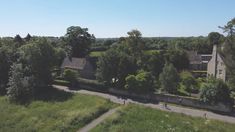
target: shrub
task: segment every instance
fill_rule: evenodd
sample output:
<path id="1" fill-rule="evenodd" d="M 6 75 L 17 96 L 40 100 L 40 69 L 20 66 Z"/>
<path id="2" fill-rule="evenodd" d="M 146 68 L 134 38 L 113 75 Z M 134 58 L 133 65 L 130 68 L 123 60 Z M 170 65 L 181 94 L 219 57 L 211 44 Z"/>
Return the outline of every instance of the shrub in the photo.
<path id="1" fill-rule="evenodd" d="M 135 92 L 148 92 L 153 91 L 153 79 L 152 75 L 148 72 L 144 71 L 140 71 L 137 75 L 131 75 L 127 76 L 125 80 L 126 80 L 126 83 L 125 88 L 129 90 L 131 90 Z"/>
<path id="2" fill-rule="evenodd" d="M 229 89 L 226 83 L 225 84 L 222 80 L 210 79 L 209 78 L 208 82 L 203 84 L 200 93 L 200 97 L 201 101 L 211 104 L 222 103 L 231 105 L 233 102 L 233 100 L 230 96 L 231 91 Z"/>
<path id="3" fill-rule="evenodd" d="M 54 79 L 54 84 L 59 85 L 66 86 L 70 86 L 70 82 L 69 81 L 61 80 L 57 80 L 59 79 L 55 80 Z"/>
<path id="4" fill-rule="evenodd" d="M 181 84 L 182 84 L 187 92 L 192 93 L 198 92 L 198 89 L 195 87 L 197 87 L 197 83 L 195 79 L 191 73 L 187 71 L 184 71 L 180 73 Z"/>
<path id="5" fill-rule="evenodd" d="M 65 69 L 63 75 L 65 80 L 71 82 L 72 84 L 77 82 L 78 72 L 73 70 L 67 69 Z"/>

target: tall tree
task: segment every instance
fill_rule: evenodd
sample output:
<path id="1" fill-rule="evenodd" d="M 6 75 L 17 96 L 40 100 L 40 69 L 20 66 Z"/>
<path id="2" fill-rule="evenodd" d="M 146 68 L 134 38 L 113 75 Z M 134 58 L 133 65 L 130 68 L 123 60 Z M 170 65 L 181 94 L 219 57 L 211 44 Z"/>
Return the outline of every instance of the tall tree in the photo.
<path id="1" fill-rule="evenodd" d="M 222 27 L 219 28 L 223 29 L 224 32 L 229 34 L 227 35 L 233 37 L 235 34 L 235 18 L 232 19 L 232 20 L 227 23 L 228 24 Z"/>
<path id="2" fill-rule="evenodd" d="M 11 68 L 9 82 L 9 87 L 7 89 L 7 94 L 10 99 L 10 101 L 21 103 L 24 103 L 29 100 L 30 97 L 32 97 L 32 90 L 33 86 L 32 82 L 33 78 L 32 77 L 28 77 L 24 75 L 26 73 L 23 68 L 22 65 L 23 64 L 16 64 L 14 63 Z"/>
<path id="3" fill-rule="evenodd" d="M 219 45 L 220 42 L 223 37 L 223 35 L 217 32 L 211 32 L 210 34 L 209 32 L 208 38 L 210 45 Z"/>
<path id="4" fill-rule="evenodd" d="M 232 106 L 234 101 L 233 100 L 230 96 L 230 92 L 231 93 L 227 85 L 221 80 L 209 79 L 208 82 L 203 84 L 200 93 L 200 99 L 204 102 L 212 104 L 221 103 L 227 104 L 231 106 Z"/>
<path id="5" fill-rule="evenodd" d="M 88 28 L 82 28 L 78 26 L 72 26 L 67 29 L 67 32 L 65 36 L 65 40 L 67 44 L 67 45 L 71 47 L 71 51 L 70 55 L 73 57 L 85 57 L 89 53 L 91 45 L 95 40 L 95 39 L 94 35 L 92 35 L 88 32 Z"/>
<path id="6" fill-rule="evenodd" d="M 28 67 L 28 72 L 26 75 L 35 77 L 35 86 L 39 88 L 43 88 L 48 86 L 52 81 L 51 71 L 52 69 L 55 65 L 56 61 L 55 50 L 51 45 L 46 39 L 38 39 L 40 40 L 33 41 L 28 44 L 21 47 L 20 50 L 20 54 L 19 63 L 21 63 L 23 64 L 23 68 Z"/>
<path id="7" fill-rule="evenodd" d="M 145 44 L 142 38 L 142 35 L 140 31 L 136 30 L 133 30 L 127 33 L 129 36 L 127 37 L 125 42 L 129 48 L 131 54 L 132 54 L 137 57 L 141 55 L 142 52 L 145 48 Z"/>
<path id="8" fill-rule="evenodd" d="M 229 81 L 231 85 L 231 86 L 235 91 L 235 18 L 230 21 L 223 27 L 221 28 L 225 31 L 224 32 L 228 34 L 226 38 L 225 42 L 223 46 L 222 51 L 223 54 L 225 59 L 225 63 L 229 74 Z"/>
<path id="9" fill-rule="evenodd" d="M 18 58 L 16 45 L 15 47 L 15 44 L 12 39 L 3 39 L 1 40 L 2 46 L 0 48 L 0 94 L 5 94 L 8 81 L 9 77 L 9 73 L 10 67 L 14 61 L 15 62 Z"/>
<path id="10" fill-rule="evenodd" d="M 123 88 L 125 84 L 125 79 L 128 75 L 129 74 L 133 74 L 136 72 L 137 68 L 135 60 L 132 56 L 130 56 L 126 53 L 116 48 L 111 48 L 102 55 L 99 59 L 97 65 L 97 77 L 99 80 L 104 82 L 110 85 L 112 85 L 116 87 L 121 87 Z"/>
<path id="11" fill-rule="evenodd" d="M 159 80 L 161 84 L 161 88 L 165 91 L 169 93 L 176 93 L 177 91 L 178 86 L 180 79 L 179 75 L 178 75 L 177 71 L 173 65 L 173 64 L 166 63 L 163 69 L 163 71 L 160 75 Z"/>
<path id="12" fill-rule="evenodd" d="M 31 36 L 30 34 L 26 34 L 28 35 L 24 38 L 25 40 L 26 41 L 30 41 L 32 37 Z"/>
<path id="13" fill-rule="evenodd" d="M 187 54 L 184 50 L 180 49 L 171 49 L 167 51 L 165 55 L 167 61 L 173 64 L 175 68 L 179 71 L 181 71 L 189 68 L 189 60 Z"/>

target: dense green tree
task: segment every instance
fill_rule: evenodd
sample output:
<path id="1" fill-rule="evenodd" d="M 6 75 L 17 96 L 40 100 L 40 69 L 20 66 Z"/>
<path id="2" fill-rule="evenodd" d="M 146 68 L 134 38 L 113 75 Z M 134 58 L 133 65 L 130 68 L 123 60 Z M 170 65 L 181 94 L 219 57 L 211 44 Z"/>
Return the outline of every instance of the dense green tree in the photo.
<path id="1" fill-rule="evenodd" d="M 1 40 L 2 46 L 0 48 L 0 94 L 5 94 L 8 81 L 9 77 L 10 65 L 11 67 L 12 63 L 16 61 L 18 57 L 17 53 L 17 49 L 15 45 L 15 44 L 12 39 L 3 39 Z"/>
<path id="2" fill-rule="evenodd" d="M 178 86 L 180 79 L 176 69 L 173 65 L 174 64 L 168 63 L 166 63 L 163 69 L 163 71 L 160 75 L 159 78 L 159 82 L 160 80 L 162 90 L 163 90 L 169 93 L 176 93 L 177 91 Z"/>
<path id="3" fill-rule="evenodd" d="M 208 40 L 211 45 L 219 45 L 220 44 L 223 37 L 223 35 L 217 32 L 211 32 L 208 36 Z"/>
<path id="4" fill-rule="evenodd" d="M 173 64 L 175 68 L 179 71 L 185 70 L 189 68 L 189 60 L 187 54 L 184 50 L 176 49 L 173 50 L 173 49 L 169 50 L 168 50 L 166 54 L 166 60 Z"/>
<path id="5" fill-rule="evenodd" d="M 222 47 L 222 53 L 224 57 L 224 60 L 226 65 L 228 76 L 228 80 L 229 78 L 230 85 L 233 90 L 235 90 L 235 80 L 234 82 L 235 78 L 235 18 L 233 19 L 226 24 L 228 25 L 225 25 L 222 29 L 228 34 L 226 38 L 223 46 Z"/>
<path id="6" fill-rule="evenodd" d="M 67 32 L 65 36 L 65 41 L 67 45 L 71 47 L 71 51 L 70 55 L 74 57 L 85 57 L 89 53 L 91 46 L 91 44 L 95 41 L 95 37 L 88 32 L 88 28 L 82 28 L 78 26 L 72 26 L 67 29 Z"/>
<path id="7" fill-rule="evenodd" d="M 10 69 L 11 62 L 9 62 L 10 60 L 9 61 L 9 56 L 6 52 L 5 49 L 1 48 L 0 49 L 0 74 L 1 72 L 0 77 L 0 94 L 4 94 L 5 92 L 6 85 L 8 81 L 8 73 Z"/>
<path id="8" fill-rule="evenodd" d="M 153 92 L 154 90 L 154 81 L 152 76 L 150 72 L 143 71 L 139 71 L 137 75 L 128 75 L 125 80 L 126 80 L 126 83 L 125 88 L 134 92 L 140 93 L 144 93 Z"/>
<path id="9" fill-rule="evenodd" d="M 221 80 L 210 79 L 208 82 L 203 84 L 201 88 L 200 95 L 200 99 L 204 102 L 212 104 L 221 103 L 232 105 L 233 104 L 233 100 L 230 96 L 230 92 L 231 93 L 227 85 Z"/>
<path id="10" fill-rule="evenodd" d="M 32 96 L 33 81 L 33 77 L 29 77 L 25 76 L 26 71 L 23 68 L 22 64 L 13 64 L 11 68 L 9 82 L 9 87 L 7 89 L 7 94 L 10 100 L 11 101 L 21 103 L 23 103 L 29 100 Z"/>
<path id="11" fill-rule="evenodd" d="M 134 57 L 130 56 L 124 52 L 119 50 L 116 48 L 111 48 L 102 55 L 99 59 L 97 65 L 97 76 L 98 80 L 102 81 L 110 85 L 112 85 L 116 87 L 120 87 L 123 88 L 125 84 L 125 78 L 126 78 L 128 74 L 133 74 L 136 72 L 137 68 L 136 63 Z"/>
<path id="12" fill-rule="evenodd" d="M 55 50 L 51 45 L 46 39 L 39 39 L 35 41 L 32 41 L 28 44 L 21 47 L 20 50 L 20 54 L 19 63 L 23 63 L 23 67 L 28 67 L 28 71 L 27 75 L 30 76 L 34 76 L 35 78 L 35 86 L 38 88 L 42 88 L 46 87 L 52 82 L 52 78 L 51 73 L 52 69 L 55 65 L 56 61 Z"/>
<path id="13" fill-rule="evenodd" d="M 129 35 L 127 36 L 129 37 L 125 38 L 121 41 L 120 42 L 125 45 L 125 46 L 128 50 L 128 53 L 131 55 L 136 57 L 137 58 L 141 56 L 142 54 L 142 52 L 145 48 L 145 44 L 142 38 L 142 35 L 140 31 L 136 30 L 133 30 L 127 33 Z"/>
<path id="14" fill-rule="evenodd" d="M 158 78 L 159 74 L 161 73 L 165 63 L 164 54 L 165 54 L 164 51 L 158 51 L 160 52 L 156 52 L 150 55 L 145 55 L 141 58 L 146 61 L 143 61 L 143 68 L 152 73 L 152 75 L 153 75 Z"/>

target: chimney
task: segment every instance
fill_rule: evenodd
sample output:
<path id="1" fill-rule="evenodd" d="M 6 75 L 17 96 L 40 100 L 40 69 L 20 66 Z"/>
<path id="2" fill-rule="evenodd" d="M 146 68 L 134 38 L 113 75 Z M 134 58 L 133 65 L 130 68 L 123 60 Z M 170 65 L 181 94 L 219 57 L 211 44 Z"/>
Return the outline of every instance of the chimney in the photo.
<path id="1" fill-rule="evenodd" d="M 215 67 L 214 65 L 215 69 L 214 74 L 215 72 L 214 77 L 217 78 L 217 68 L 218 58 L 217 49 L 217 45 L 215 45 L 217 44 L 213 45 L 213 53 L 212 54 L 215 58 L 215 63 L 214 61 Z"/>

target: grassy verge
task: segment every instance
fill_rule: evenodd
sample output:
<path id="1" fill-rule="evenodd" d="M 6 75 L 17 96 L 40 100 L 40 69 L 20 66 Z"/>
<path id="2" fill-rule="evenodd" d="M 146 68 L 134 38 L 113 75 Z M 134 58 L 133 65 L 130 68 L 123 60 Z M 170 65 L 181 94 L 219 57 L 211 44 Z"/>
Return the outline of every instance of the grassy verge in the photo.
<path id="1" fill-rule="evenodd" d="M 116 132 L 120 132 L 118 131 L 126 132 L 133 131 L 138 132 L 142 132 L 146 131 L 151 132 L 190 132 L 188 131 L 195 132 L 233 132 L 235 129 L 235 125 L 218 121 L 212 120 L 206 120 L 202 118 L 197 118 L 175 113 L 166 112 L 162 111 L 135 105 L 130 105 L 126 107 L 124 107 L 118 112 L 114 114 L 110 117 L 103 123 L 99 125 L 91 131 L 96 132 L 104 132 L 102 131 L 109 132 L 109 131 Z"/>
<path id="2" fill-rule="evenodd" d="M 53 131 L 76 131 L 94 119 L 115 106 L 115 105 L 108 101 L 104 99 L 94 96 L 82 95 L 78 94 L 74 94 L 62 93 L 56 93 L 56 95 L 51 95 L 47 93 L 46 96 L 50 96 L 48 97 L 38 98 L 38 99 L 25 106 L 21 105 L 12 104 L 8 102 L 7 97 L 3 96 L 0 96 L 0 131 L 6 132 L 17 131 L 31 132 L 32 131 L 43 131 L 48 132 Z"/>

